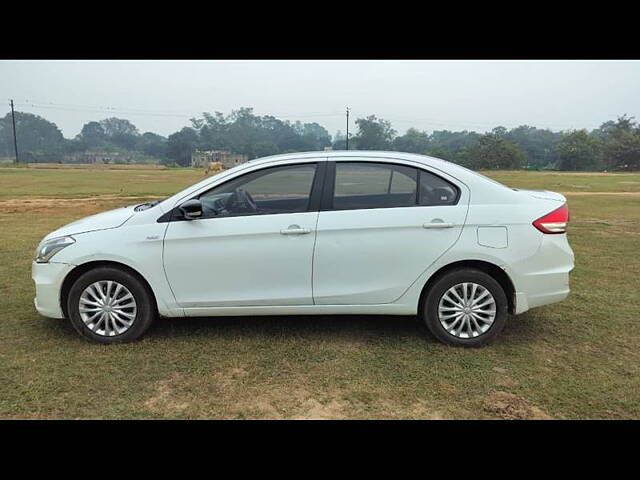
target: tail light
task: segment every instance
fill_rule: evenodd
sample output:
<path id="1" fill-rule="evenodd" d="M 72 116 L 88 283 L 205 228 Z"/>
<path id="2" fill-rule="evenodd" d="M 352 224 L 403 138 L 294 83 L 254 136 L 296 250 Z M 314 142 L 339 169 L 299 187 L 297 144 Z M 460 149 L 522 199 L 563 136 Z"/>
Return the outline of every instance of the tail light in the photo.
<path id="1" fill-rule="evenodd" d="M 569 219 L 569 211 L 568 206 L 565 202 L 561 207 L 538 219 L 533 222 L 533 226 L 543 233 L 548 234 L 558 234 L 565 233 Z"/>

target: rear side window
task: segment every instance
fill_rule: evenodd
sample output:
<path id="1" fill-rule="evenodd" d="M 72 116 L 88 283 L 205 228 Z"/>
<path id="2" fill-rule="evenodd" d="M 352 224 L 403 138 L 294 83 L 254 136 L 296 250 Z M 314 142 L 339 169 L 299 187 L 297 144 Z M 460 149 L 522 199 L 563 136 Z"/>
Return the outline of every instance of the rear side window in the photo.
<path id="1" fill-rule="evenodd" d="M 459 194 L 458 188 L 449 182 L 429 172 L 421 170 L 419 175 L 420 181 L 419 204 L 423 206 L 448 205 L 453 205 L 457 203 Z"/>
<path id="2" fill-rule="evenodd" d="M 414 206 L 417 199 L 417 170 L 413 168 L 404 166 L 379 163 L 336 162 L 336 167 L 333 206 L 336 210 Z"/>

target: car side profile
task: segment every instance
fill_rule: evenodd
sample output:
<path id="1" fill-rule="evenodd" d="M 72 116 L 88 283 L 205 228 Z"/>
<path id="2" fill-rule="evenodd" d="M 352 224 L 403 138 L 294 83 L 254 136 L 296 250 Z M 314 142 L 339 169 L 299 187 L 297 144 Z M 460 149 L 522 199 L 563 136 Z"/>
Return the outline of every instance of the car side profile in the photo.
<path id="1" fill-rule="evenodd" d="M 512 189 L 465 168 L 436 158 L 396 152 L 332 151 L 279 155 L 250 161 L 205 179 L 161 201 L 121 208 L 82 219 L 48 234 L 37 248 L 31 270 L 36 286 L 35 308 L 44 316 L 69 319 L 79 334 L 99 343 L 127 342 L 141 337 L 158 315 L 167 317 L 338 314 L 418 315 L 437 339 L 453 346 L 482 346 L 497 336 L 510 314 L 521 314 L 529 309 L 563 300 L 569 293 L 569 275 L 575 261 L 565 233 L 570 214 L 564 196 L 551 192 Z"/>

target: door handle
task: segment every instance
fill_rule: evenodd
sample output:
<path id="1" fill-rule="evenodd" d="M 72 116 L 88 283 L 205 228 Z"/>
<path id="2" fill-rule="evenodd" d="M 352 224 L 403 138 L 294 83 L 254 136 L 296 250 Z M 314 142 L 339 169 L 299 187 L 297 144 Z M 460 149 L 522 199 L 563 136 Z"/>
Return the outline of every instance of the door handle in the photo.
<path id="1" fill-rule="evenodd" d="M 429 229 L 446 228 L 451 228 L 455 226 L 453 223 L 445 223 L 441 221 L 440 222 L 436 222 L 426 223 L 423 224 L 423 228 Z"/>
<path id="2" fill-rule="evenodd" d="M 311 229 L 303 228 L 302 228 L 298 225 L 291 225 L 286 229 L 279 230 L 282 235 L 299 235 L 311 233 Z"/>

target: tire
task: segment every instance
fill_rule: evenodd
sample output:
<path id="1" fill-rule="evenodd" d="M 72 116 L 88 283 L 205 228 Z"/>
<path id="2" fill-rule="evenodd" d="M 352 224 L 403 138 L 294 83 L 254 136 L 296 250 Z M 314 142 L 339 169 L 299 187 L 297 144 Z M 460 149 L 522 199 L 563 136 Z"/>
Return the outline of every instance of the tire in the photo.
<path id="1" fill-rule="evenodd" d="M 467 347 L 481 347 L 491 342 L 503 329 L 507 320 L 508 304 L 506 295 L 502 287 L 493 277 L 477 269 L 466 268 L 451 271 L 441 276 L 430 289 L 425 298 L 422 311 L 425 324 L 433 335 L 440 341 L 450 346 Z M 471 292 L 477 300 L 476 305 L 472 307 L 474 315 L 469 315 L 470 307 L 473 303 Z M 466 284 L 468 303 L 462 301 L 465 297 L 464 290 Z M 492 310 L 496 310 L 494 317 L 490 322 Z M 457 305 L 466 306 L 466 311 Z M 448 301 L 452 298 L 456 303 Z M 442 321 L 440 316 L 442 311 Z"/>
<path id="2" fill-rule="evenodd" d="M 154 297 L 145 284 L 135 276 L 128 272 L 114 267 L 98 267 L 83 274 L 75 281 L 70 290 L 67 300 L 67 311 L 71 322 L 76 331 L 86 339 L 102 344 L 123 343 L 134 341 L 140 338 L 150 326 L 157 315 L 157 311 Z M 113 305 L 108 305 L 109 310 L 114 313 L 105 315 L 105 319 L 100 320 L 103 311 L 104 298 L 109 298 Z M 95 320 L 88 320 L 95 313 L 99 317 Z M 104 294 L 109 288 L 112 298 Z M 133 301 L 126 295 L 131 294 Z M 86 313 L 87 308 L 92 311 Z M 81 303 L 83 308 L 81 313 Z"/>

